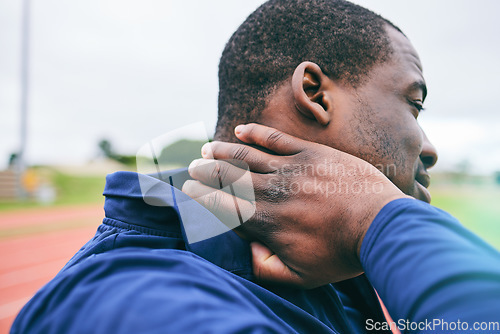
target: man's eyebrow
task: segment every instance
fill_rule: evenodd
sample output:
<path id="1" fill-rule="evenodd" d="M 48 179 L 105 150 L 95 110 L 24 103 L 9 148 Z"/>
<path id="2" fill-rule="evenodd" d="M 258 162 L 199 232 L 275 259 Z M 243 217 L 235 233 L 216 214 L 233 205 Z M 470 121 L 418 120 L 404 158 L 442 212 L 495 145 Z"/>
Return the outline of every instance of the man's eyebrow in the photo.
<path id="1" fill-rule="evenodd" d="M 424 81 L 419 81 L 421 80 L 413 82 L 408 88 L 408 91 L 413 91 L 418 90 L 422 91 L 423 95 L 422 101 L 424 101 L 427 95 L 427 87 Z"/>

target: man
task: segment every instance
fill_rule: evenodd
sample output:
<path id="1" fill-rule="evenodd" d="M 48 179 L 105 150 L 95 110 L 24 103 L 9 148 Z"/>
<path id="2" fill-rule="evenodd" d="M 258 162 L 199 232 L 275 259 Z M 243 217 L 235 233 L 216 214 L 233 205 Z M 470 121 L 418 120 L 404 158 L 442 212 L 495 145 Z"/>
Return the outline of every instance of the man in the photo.
<path id="1" fill-rule="evenodd" d="M 255 235 L 267 245 L 252 243 L 254 272 L 261 281 L 285 283 L 309 288 L 351 277 L 362 269 L 379 293 L 397 322 L 381 322 L 367 317 L 364 329 L 369 330 L 399 329 L 403 332 L 446 333 L 456 331 L 463 333 L 500 333 L 498 314 L 500 307 L 500 253 L 465 228 L 455 219 L 443 211 L 405 195 L 372 166 L 366 166 L 366 162 L 326 146 L 304 141 L 274 129 L 255 124 L 235 128 L 236 137 L 248 145 L 257 145 L 276 154 L 272 155 L 246 145 L 215 142 L 204 146 L 204 155 L 220 159 L 242 159 L 253 171 L 252 176 L 258 207 L 256 215 L 238 230 L 250 236 Z M 196 196 L 202 187 L 218 188 L 213 184 L 230 184 L 240 177 L 239 163 L 235 166 L 219 160 L 214 164 L 204 160 L 195 162 L 190 167 L 190 173 L 206 185 L 191 181 L 186 182 L 187 192 Z M 249 205 L 248 199 L 235 197 L 232 193 L 216 190 L 198 199 L 215 214 L 226 211 L 237 202 L 242 209 Z M 286 189 L 286 199 L 268 195 L 274 190 L 270 181 L 283 185 L 295 183 L 294 190 Z M 311 184 L 326 184 L 322 191 L 311 191 Z M 353 313 L 346 301 L 345 290 L 342 300 L 352 319 Z M 354 280 L 346 280 L 341 286 L 348 284 Z M 342 189 L 331 187 L 343 184 Z M 357 290 L 349 289 L 348 296 Z"/>
<path id="2" fill-rule="evenodd" d="M 179 199 L 191 203 L 190 213 L 198 217 L 200 221 L 214 219 L 210 212 L 186 198 L 166 183 L 132 173 L 116 173 L 109 176 L 104 194 L 106 216 L 95 237 L 84 246 L 56 277 L 35 296 L 20 313 L 13 326 L 11 333 L 47 333 L 90 332 L 94 333 L 189 332 L 282 332 L 344 333 L 374 331 L 380 332 L 379 328 L 366 329 L 367 320 L 380 323 L 385 320 L 373 288 L 364 276 L 331 285 L 326 283 L 356 276 L 363 271 L 355 258 L 365 231 L 361 229 L 329 234 L 335 240 L 336 260 L 329 261 L 326 257 L 315 263 L 315 273 L 311 274 L 309 263 L 294 258 L 302 254 L 308 259 L 315 250 L 310 247 L 280 252 L 280 257 L 305 281 L 295 282 L 315 289 L 306 290 L 287 285 L 257 284 L 252 267 L 249 243 L 231 231 L 205 241 L 188 244 L 177 210 Z M 390 23 L 365 9 L 344 1 L 301 1 L 278 0 L 268 2 L 255 11 L 241 26 L 228 43 L 221 59 L 220 76 L 219 119 L 216 136 L 217 140 L 236 141 L 232 134 L 236 124 L 255 120 L 284 130 L 296 136 L 343 150 L 378 166 L 404 193 L 428 201 L 426 169 L 436 162 L 436 154 L 416 122 L 426 93 L 418 57 L 406 38 Z M 349 177 L 373 180 L 382 185 L 382 197 L 364 193 L 348 195 L 339 201 L 340 221 L 359 222 L 366 228 L 385 204 L 405 196 L 379 173 L 363 167 L 363 161 L 332 149 L 304 151 L 328 155 L 337 152 L 346 165 L 362 167 L 359 174 Z M 243 225 L 242 235 L 250 238 L 255 235 L 268 246 L 284 244 L 292 240 L 272 240 L 273 233 L 259 234 L 259 226 L 269 233 L 264 224 Z M 276 229 L 274 235 L 307 239 L 324 231 L 313 224 L 300 233 L 281 234 Z M 152 185 L 148 198 L 170 206 L 152 206 L 145 203 L 138 179 L 145 179 Z M 194 194 L 202 185 L 193 180 L 184 187 L 188 193 Z M 270 198 L 280 198 L 288 192 L 277 189 L 264 193 Z M 214 146 L 214 157 L 226 155 L 223 146 Z M 273 218 L 272 211 L 258 211 L 256 217 Z M 238 149 L 231 157 L 244 159 L 247 151 Z M 313 208 L 315 213 L 333 211 L 327 205 Z M 254 244 L 254 254 L 257 258 L 266 250 Z M 302 164 L 314 156 L 302 155 Z M 276 142 L 289 137 L 275 137 Z M 171 181 L 175 174 L 165 174 Z M 322 250 L 329 252 L 329 246 L 322 246 Z M 268 148 L 279 153 L 271 144 Z"/>

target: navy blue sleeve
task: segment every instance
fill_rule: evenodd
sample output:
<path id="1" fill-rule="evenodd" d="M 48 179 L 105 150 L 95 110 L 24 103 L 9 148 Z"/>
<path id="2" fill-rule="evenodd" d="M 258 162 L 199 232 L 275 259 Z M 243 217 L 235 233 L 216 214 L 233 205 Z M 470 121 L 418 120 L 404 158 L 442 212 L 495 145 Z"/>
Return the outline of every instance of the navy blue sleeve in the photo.
<path id="1" fill-rule="evenodd" d="M 423 202 L 410 199 L 399 199 L 389 203 L 381 210 L 367 232 L 361 248 L 360 258 L 367 276 L 381 297 L 398 326 L 404 332 L 409 329 L 415 330 L 409 332 L 450 333 L 499 333 L 500 311 L 500 253 L 491 246 L 460 224 L 457 220 L 445 212 Z"/>

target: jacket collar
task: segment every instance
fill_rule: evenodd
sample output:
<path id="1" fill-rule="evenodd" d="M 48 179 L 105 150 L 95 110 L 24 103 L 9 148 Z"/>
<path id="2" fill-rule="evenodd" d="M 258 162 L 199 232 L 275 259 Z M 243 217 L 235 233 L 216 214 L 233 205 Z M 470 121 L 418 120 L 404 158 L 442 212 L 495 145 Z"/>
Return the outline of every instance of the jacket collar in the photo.
<path id="1" fill-rule="evenodd" d="M 128 172 L 118 172 L 108 175 L 106 179 L 106 185 L 103 193 L 106 198 L 104 208 L 106 217 L 139 226 L 157 230 L 167 233 L 176 233 L 183 238 L 186 250 L 190 251 L 226 270 L 248 279 L 253 279 L 249 243 L 238 236 L 209 211 L 179 190 L 189 177 L 185 168 L 160 173 L 154 176 Z"/>

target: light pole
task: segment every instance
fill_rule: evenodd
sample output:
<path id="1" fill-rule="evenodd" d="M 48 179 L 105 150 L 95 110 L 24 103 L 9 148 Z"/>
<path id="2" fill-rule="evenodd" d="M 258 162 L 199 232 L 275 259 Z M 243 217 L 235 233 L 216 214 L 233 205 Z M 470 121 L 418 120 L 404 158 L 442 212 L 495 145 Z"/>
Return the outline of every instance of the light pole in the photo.
<path id="1" fill-rule="evenodd" d="M 23 0 L 21 36 L 21 61 L 20 74 L 21 78 L 20 83 L 20 143 L 17 160 L 17 163 L 18 193 L 19 198 L 25 198 L 26 194 L 22 182 L 22 176 L 26 167 L 25 156 L 27 140 L 27 122 L 29 93 L 29 52 L 30 42 L 29 44 L 30 36 L 30 0 Z"/>

